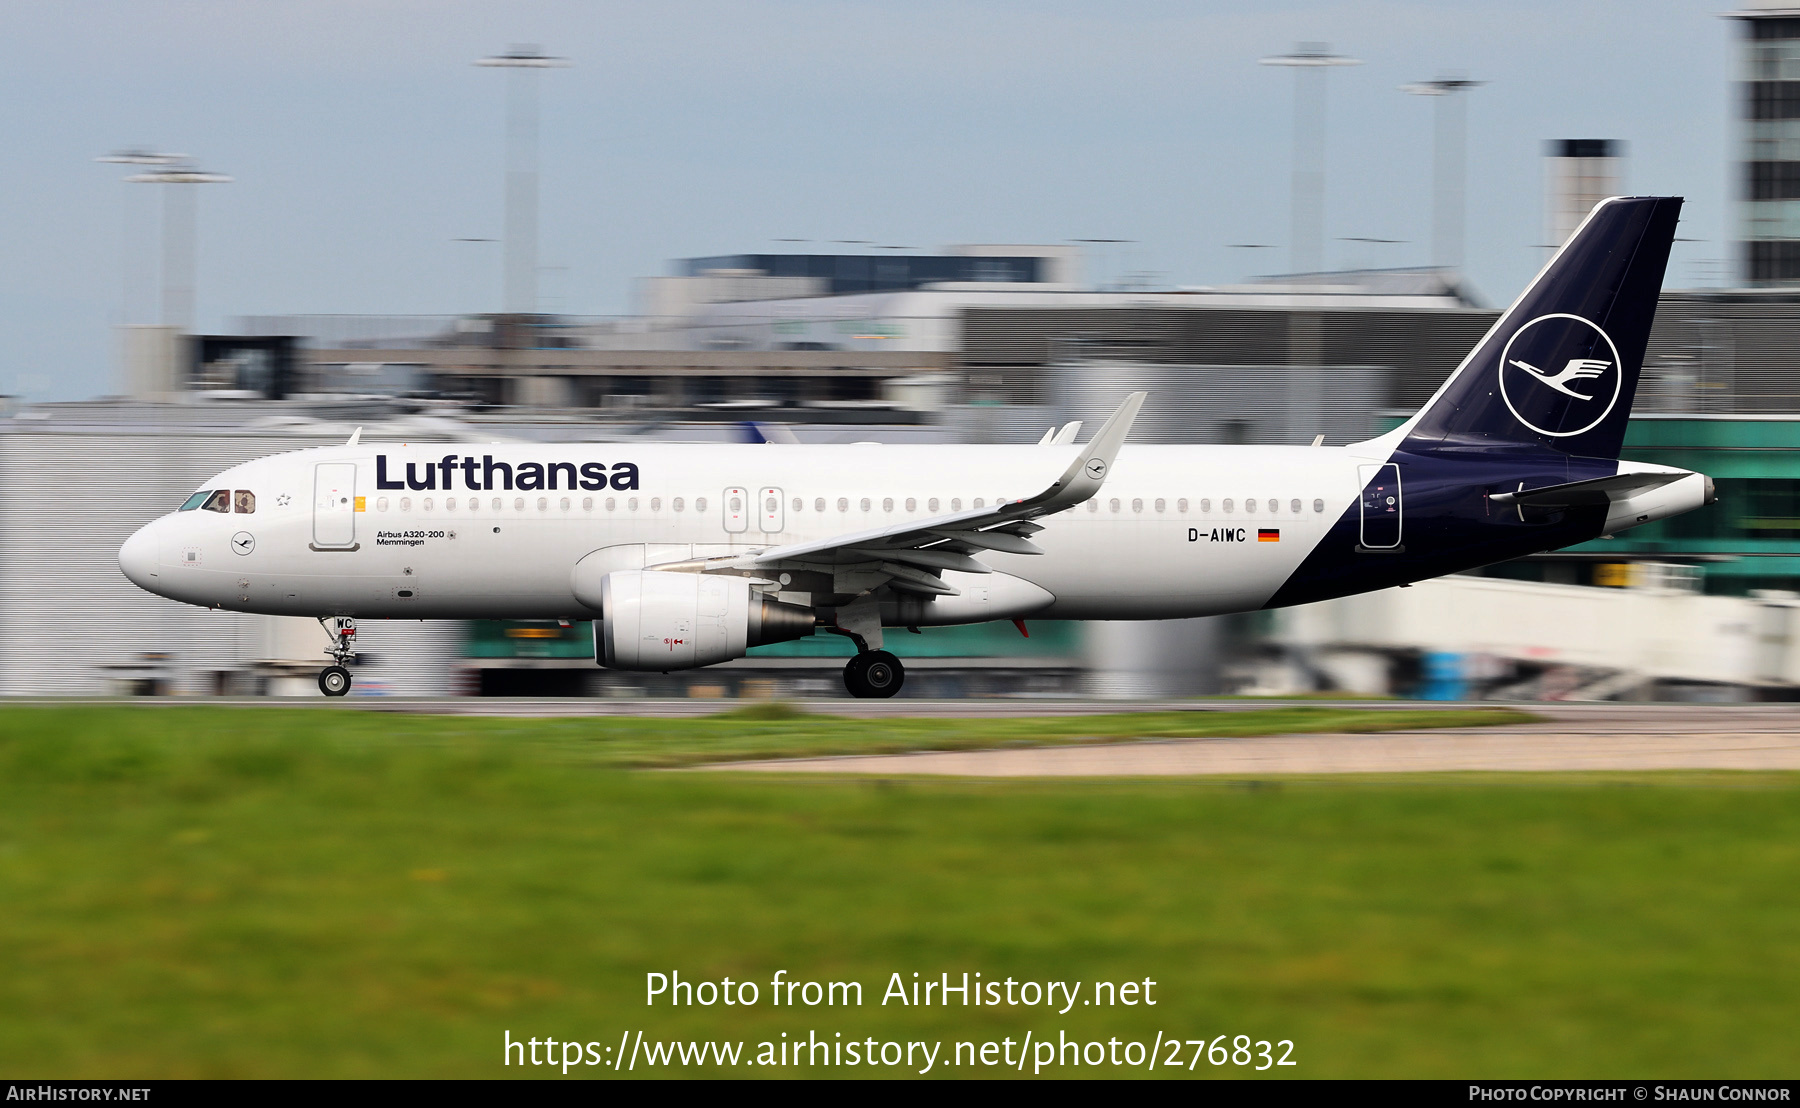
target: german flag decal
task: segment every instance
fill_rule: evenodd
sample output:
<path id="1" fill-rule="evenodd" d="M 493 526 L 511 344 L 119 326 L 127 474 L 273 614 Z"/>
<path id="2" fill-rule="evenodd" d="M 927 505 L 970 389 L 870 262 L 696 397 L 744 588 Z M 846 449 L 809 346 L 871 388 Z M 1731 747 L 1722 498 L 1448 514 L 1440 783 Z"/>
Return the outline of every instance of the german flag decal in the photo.
<path id="1" fill-rule="evenodd" d="M 1280 541 L 1280 532 L 1278 528 L 1262 528 L 1258 530 L 1258 542 L 1276 542 Z"/>

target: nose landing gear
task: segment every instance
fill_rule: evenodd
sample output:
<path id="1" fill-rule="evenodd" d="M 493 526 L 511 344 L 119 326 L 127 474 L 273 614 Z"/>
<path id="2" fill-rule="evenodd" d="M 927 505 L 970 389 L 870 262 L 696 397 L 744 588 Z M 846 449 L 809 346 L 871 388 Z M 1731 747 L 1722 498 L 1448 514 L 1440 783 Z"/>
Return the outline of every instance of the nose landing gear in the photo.
<path id="1" fill-rule="evenodd" d="M 354 642 L 357 632 L 356 619 L 346 617 L 320 617 L 318 621 L 329 637 L 331 644 L 325 652 L 332 657 L 334 664 L 323 669 L 319 674 L 318 683 L 322 693 L 330 697 L 341 697 L 348 693 L 352 685 L 352 676 L 344 664 L 355 660 Z"/>
<path id="2" fill-rule="evenodd" d="M 898 657 L 884 650 L 875 650 L 860 653 L 851 658 L 844 670 L 845 685 L 851 696 L 859 698 L 886 698 L 894 696 L 904 684 L 904 669 Z"/>

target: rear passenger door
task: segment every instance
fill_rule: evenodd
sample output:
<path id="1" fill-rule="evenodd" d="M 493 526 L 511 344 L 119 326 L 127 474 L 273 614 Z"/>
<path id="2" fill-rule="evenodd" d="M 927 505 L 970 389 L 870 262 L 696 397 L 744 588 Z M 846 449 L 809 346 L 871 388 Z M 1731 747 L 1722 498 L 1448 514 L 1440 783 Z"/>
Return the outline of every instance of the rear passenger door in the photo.
<path id="1" fill-rule="evenodd" d="M 1391 464 L 1359 466 L 1359 476 L 1362 481 L 1360 541 L 1364 548 L 1374 550 L 1398 548 L 1402 538 L 1403 508 L 1398 466 Z"/>

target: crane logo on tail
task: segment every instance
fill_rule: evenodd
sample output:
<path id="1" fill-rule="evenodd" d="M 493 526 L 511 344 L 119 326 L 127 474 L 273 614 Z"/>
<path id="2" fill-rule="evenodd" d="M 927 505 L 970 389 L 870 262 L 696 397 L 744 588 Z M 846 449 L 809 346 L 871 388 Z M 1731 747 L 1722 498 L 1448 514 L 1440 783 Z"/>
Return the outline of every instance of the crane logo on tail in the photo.
<path id="1" fill-rule="evenodd" d="M 1570 360 L 1562 371 L 1553 375 L 1522 360 L 1514 359 L 1508 363 L 1537 377 L 1545 385 L 1580 400 L 1592 400 L 1592 396 L 1579 393 L 1570 387 L 1570 382 L 1598 377 L 1612 364 L 1606 360 L 1575 358 Z"/>
<path id="2" fill-rule="evenodd" d="M 1550 438 L 1569 438 L 1594 429 L 1611 414 L 1622 392 L 1624 380 L 1618 348 L 1602 328 L 1579 315 L 1556 313 L 1537 317 L 1520 326 L 1505 343 L 1498 370 L 1500 394 L 1511 414 L 1528 429 Z"/>

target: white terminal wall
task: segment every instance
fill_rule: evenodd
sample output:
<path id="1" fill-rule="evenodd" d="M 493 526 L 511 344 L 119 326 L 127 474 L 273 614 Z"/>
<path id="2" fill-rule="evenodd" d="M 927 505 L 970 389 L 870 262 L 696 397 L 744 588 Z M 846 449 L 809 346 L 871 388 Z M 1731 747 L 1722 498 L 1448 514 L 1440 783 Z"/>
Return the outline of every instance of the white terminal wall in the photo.
<path id="1" fill-rule="evenodd" d="M 1485 654 L 1531 662 L 1617 669 L 1656 678 L 1745 684 L 1800 681 L 1800 602 L 1706 595 L 1663 589 L 1581 587 L 1463 576 L 1451 576 L 1398 588 L 1281 610 L 1277 615 L 1275 638 L 1296 645 L 1331 648 L 1416 649 Z"/>
<path id="2" fill-rule="evenodd" d="M 0 695 L 92 696 L 114 693 L 124 668 L 142 664 L 145 654 L 167 653 L 171 693 L 212 693 L 216 671 L 247 672 L 267 662 L 303 662 L 324 667 L 324 631 L 290 620 L 201 609 L 150 595 L 128 582 L 117 566 L 117 549 L 138 527 L 174 509 L 209 477 L 233 465 L 278 452 L 340 442 L 342 438 L 193 433 L 133 433 L 12 429 L 0 434 Z M 363 621 L 358 645 L 375 660 L 358 670 L 359 691 L 421 696 L 451 694 L 463 638 L 462 624 L 451 622 Z"/>

